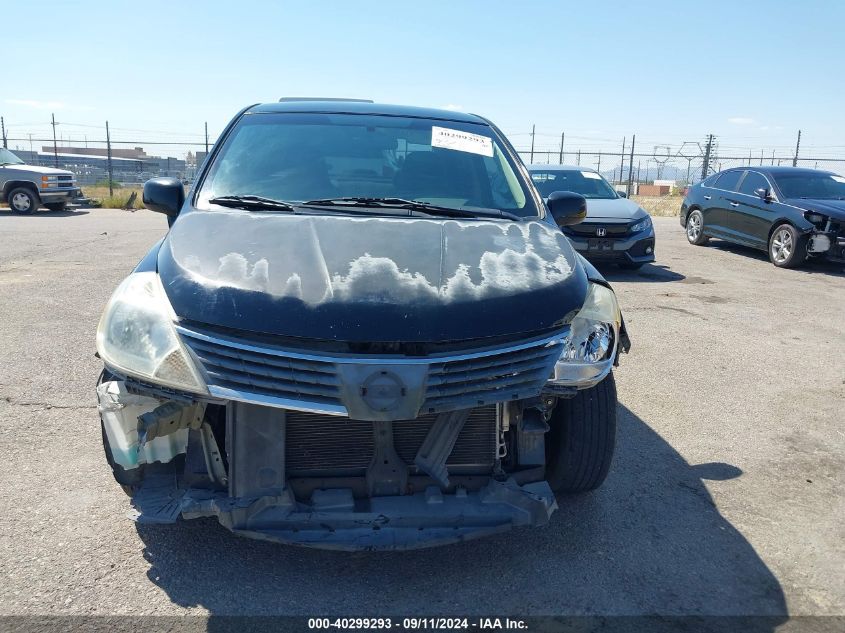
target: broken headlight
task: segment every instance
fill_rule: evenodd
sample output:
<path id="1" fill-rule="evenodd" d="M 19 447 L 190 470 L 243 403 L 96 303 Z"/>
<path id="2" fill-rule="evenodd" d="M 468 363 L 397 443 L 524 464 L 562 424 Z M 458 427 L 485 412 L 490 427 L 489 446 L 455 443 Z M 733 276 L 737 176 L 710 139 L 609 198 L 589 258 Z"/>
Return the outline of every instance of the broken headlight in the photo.
<path id="1" fill-rule="evenodd" d="M 549 382 L 582 388 L 591 387 L 610 370 L 621 323 L 621 315 L 614 292 L 608 287 L 595 283 L 591 283 L 583 306 L 571 321 L 569 333 L 562 341 L 562 353 L 554 368 L 554 373 Z"/>
<path id="2" fill-rule="evenodd" d="M 195 392 L 206 392 L 204 382 L 178 337 L 174 327 L 175 316 L 157 274 L 153 272 L 141 272 L 132 274 L 123 281 L 109 300 L 99 324 L 97 334 L 97 351 L 106 365 L 118 372 L 168 387 Z"/>

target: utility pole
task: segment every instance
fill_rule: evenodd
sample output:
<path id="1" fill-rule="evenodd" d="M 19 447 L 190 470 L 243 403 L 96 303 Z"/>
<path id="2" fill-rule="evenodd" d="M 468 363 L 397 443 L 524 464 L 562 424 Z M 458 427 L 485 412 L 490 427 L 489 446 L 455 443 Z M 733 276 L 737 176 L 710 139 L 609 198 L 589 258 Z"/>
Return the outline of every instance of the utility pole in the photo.
<path id="1" fill-rule="evenodd" d="M 579 149 L 576 154 L 576 165 L 580 166 L 580 160 L 581 150 Z"/>
<path id="2" fill-rule="evenodd" d="M 205 122 L 205 147 L 206 159 L 208 154 L 209 150 L 208 131 L 207 122 Z"/>
<path id="3" fill-rule="evenodd" d="M 761 147 L 760 167 L 761 166 L 763 165 L 764 155 L 764 151 Z"/>
<path id="4" fill-rule="evenodd" d="M 561 134 L 561 139 L 559 157 L 559 164 L 563 164 L 563 157 L 564 155 L 563 150 L 564 146 L 565 134 L 563 131 Z"/>
<path id="5" fill-rule="evenodd" d="M 109 193 L 110 197 L 113 197 L 113 179 L 112 156 L 110 138 L 109 124 L 106 120 L 107 144 L 107 165 L 108 173 L 109 189 Z"/>
<path id="6" fill-rule="evenodd" d="M 0 116 L 0 129 L 2 129 L 2 138 L 3 146 L 4 148 L 8 148 L 7 141 L 4 118 Z"/>
<path id="7" fill-rule="evenodd" d="M 630 197 L 631 192 L 633 173 L 633 162 L 636 136 L 633 134 L 632 141 L 630 151 L 630 155 L 628 177 L 626 192 Z"/>
<path id="8" fill-rule="evenodd" d="M 713 138 L 713 134 L 708 134 L 707 140 L 704 159 L 702 169 L 702 180 L 706 179 L 708 175 L 709 171 L 712 150 Z"/>
<path id="9" fill-rule="evenodd" d="M 601 173 L 601 158 L 602 154 L 600 151 L 598 154 L 597 168 L 597 172 Z"/>
<path id="10" fill-rule="evenodd" d="M 56 127 L 57 123 L 55 121 L 55 116 L 51 112 L 52 122 L 53 133 L 54 147 L 54 163 L 56 168 L 58 168 L 57 146 L 56 137 Z"/>
<path id="11" fill-rule="evenodd" d="M 623 179 L 624 167 L 624 163 L 626 143 L 626 139 L 627 138 L 623 137 L 622 150 L 621 152 L 619 176 L 619 183 L 622 184 Z"/>
<path id="12" fill-rule="evenodd" d="M 532 125 L 531 140 L 530 160 L 529 161 L 530 164 L 533 163 L 534 156 L 535 138 L 535 125 Z"/>
<path id="13" fill-rule="evenodd" d="M 30 160 L 36 161 L 33 163 L 37 165 L 37 157 L 34 152 L 33 149 L 32 137 L 32 133 L 28 133 L 30 149 L 30 151 L 32 155 Z"/>
<path id="14" fill-rule="evenodd" d="M 794 156 L 792 164 L 793 168 L 797 166 L 801 137 L 801 130 L 799 129 L 798 131 L 796 147 Z"/>

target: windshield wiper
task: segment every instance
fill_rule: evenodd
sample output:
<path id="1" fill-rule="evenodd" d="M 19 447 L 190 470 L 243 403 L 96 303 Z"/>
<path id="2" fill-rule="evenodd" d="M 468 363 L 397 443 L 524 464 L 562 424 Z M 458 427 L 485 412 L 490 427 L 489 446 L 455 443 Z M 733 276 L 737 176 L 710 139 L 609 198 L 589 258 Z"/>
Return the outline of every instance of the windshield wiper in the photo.
<path id="1" fill-rule="evenodd" d="M 406 209 L 410 211 L 418 211 L 430 215 L 467 218 L 483 217 L 502 218 L 518 221 L 524 219 L 519 216 L 499 210 L 485 209 L 472 210 L 441 206 L 423 202 L 394 197 L 342 197 L 336 198 L 311 200 L 303 203 L 304 205 L 319 206 L 361 206 L 379 208 L 387 208 Z"/>
<path id="2" fill-rule="evenodd" d="M 237 208 L 249 210 L 276 210 L 281 211 L 296 212 L 296 207 L 292 204 L 285 201 L 254 195 L 229 195 L 212 198 L 207 202 L 226 207 Z"/>

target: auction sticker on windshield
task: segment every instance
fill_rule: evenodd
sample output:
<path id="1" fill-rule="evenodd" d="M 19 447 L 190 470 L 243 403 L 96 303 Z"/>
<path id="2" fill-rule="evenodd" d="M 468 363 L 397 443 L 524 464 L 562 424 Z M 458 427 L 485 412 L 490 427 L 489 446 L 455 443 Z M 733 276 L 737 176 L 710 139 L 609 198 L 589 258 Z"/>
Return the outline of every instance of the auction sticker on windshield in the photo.
<path id="1" fill-rule="evenodd" d="M 436 147 L 477 154 L 489 157 L 493 157 L 493 147 L 491 138 L 457 130 L 435 126 L 432 126 L 432 135 L 431 146 Z"/>

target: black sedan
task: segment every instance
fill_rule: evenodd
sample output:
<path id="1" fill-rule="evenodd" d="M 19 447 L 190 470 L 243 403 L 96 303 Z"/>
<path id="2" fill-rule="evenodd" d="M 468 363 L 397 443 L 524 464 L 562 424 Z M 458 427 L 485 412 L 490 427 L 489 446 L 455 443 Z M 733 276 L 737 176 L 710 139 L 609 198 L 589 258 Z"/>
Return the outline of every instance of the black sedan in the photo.
<path id="1" fill-rule="evenodd" d="M 562 231 L 581 255 L 594 262 L 613 262 L 625 269 L 634 270 L 655 260 L 655 235 L 650 216 L 637 204 L 618 192 L 595 170 L 579 166 L 553 165 L 529 165 L 528 169 L 535 186 L 545 200 L 553 191 L 570 191 L 587 198 L 587 216 L 580 224 L 563 227 Z"/>
<path id="2" fill-rule="evenodd" d="M 845 177 L 826 171 L 805 168 L 750 166 L 720 172 L 691 187 L 682 204 L 680 221 L 691 244 L 704 245 L 710 237 L 718 238 L 767 251 L 773 264 L 779 267 L 796 267 L 809 258 L 823 258 L 845 263 Z"/>

